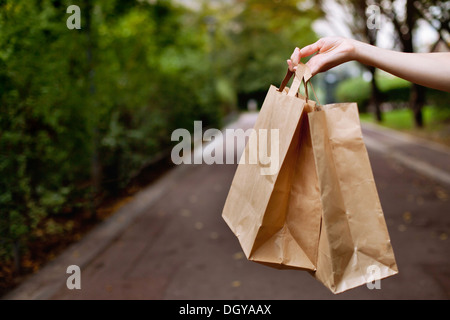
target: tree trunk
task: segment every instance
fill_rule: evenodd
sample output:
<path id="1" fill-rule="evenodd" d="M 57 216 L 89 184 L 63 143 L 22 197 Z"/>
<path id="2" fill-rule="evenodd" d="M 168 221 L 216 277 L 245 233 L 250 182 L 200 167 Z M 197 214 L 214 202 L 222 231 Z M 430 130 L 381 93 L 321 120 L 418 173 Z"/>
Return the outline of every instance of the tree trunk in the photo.
<path id="1" fill-rule="evenodd" d="M 101 185 L 102 166 L 101 166 L 99 150 L 99 131 L 96 120 L 92 129 L 92 144 L 91 167 L 91 186 L 92 186 L 90 198 L 90 217 L 93 221 L 97 219 L 97 198 L 100 193 Z M 84 0 L 83 7 L 85 15 L 85 24 L 84 31 L 87 37 L 86 46 L 86 52 L 87 68 L 86 73 L 88 88 L 88 92 L 91 96 L 91 99 L 95 99 L 94 94 L 95 96 L 94 71 L 94 61 L 93 57 L 94 45 L 94 37 L 92 33 L 92 18 L 93 6 L 92 2 L 88 0 Z"/>
<path id="2" fill-rule="evenodd" d="M 380 123 L 381 121 L 382 123 L 382 114 L 380 105 L 382 100 L 381 92 L 378 87 L 377 84 L 375 77 L 375 73 L 376 69 L 374 67 L 370 67 L 369 69 L 371 73 L 372 76 L 371 81 L 371 92 L 370 105 L 375 115 L 376 121 Z"/>
<path id="3" fill-rule="evenodd" d="M 402 35 L 403 39 L 402 43 L 404 52 L 414 52 L 413 37 L 413 29 L 417 19 L 417 15 L 415 11 L 414 2 L 413 0 L 406 0 L 406 22 L 407 32 L 403 33 L 399 30 L 399 34 Z M 412 84 L 411 89 L 409 105 L 414 115 L 415 126 L 419 128 L 423 128 L 423 121 L 422 108 L 425 103 L 425 87 L 420 86 L 416 84 Z"/>
<path id="4" fill-rule="evenodd" d="M 394 14 L 388 14 L 392 21 L 402 47 L 402 52 L 414 52 L 413 39 L 413 29 L 418 18 L 417 11 L 414 5 L 414 0 L 406 0 L 405 5 L 405 13 L 406 19 L 403 21 Z M 422 108 L 425 102 L 425 88 L 416 84 L 411 84 L 411 90 L 409 104 L 410 109 L 413 111 L 414 116 L 415 126 L 420 128 L 423 127 L 423 121 Z"/>
<path id="5" fill-rule="evenodd" d="M 422 109 L 425 103 L 425 100 L 426 88 L 422 86 L 416 84 L 412 84 L 411 90 L 410 101 L 410 107 L 413 112 L 414 116 L 415 126 L 418 128 L 423 128 L 424 125 Z"/>

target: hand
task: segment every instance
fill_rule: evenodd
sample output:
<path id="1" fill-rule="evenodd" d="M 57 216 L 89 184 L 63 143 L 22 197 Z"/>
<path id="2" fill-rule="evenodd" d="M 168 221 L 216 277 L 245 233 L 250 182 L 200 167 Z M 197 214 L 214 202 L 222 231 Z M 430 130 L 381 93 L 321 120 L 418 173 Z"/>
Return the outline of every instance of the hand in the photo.
<path id="1" fill-rule="evenodd" d="M 290 59 L 287 62 L 290 70 L 294 71 L 299 63 L 301 58 L 309 56 L 317 52 L 306 64 L 310 69 L 313 76 L 318 73 L 326 71 L 342 63 L 354 60 L 366 65 L 381 69 L 396 76 L 417 84 L 444 91 L 450 92 L 450 79 L 448 76 L 450 73 L 450 52 L 416 53 L 407 53 L 384 49 L 355 40 L 337 37 L 325 37 L 312 44 L 300 49 L 296 48 Z"/>
<path id="2" fill-rule="evenodd" d="M 338 37 L 325 37 L 312 44 L 300 49 L 296 47 L 290 59 L 287 62 L 290 70 L 294 72 L 302 57 L 306 57 L 318 52 L 318 53 L 309 60 L 306 64 L 310 69 L 313 76 L 318 73 L 326 71 L 340 64 L 356 59 L 355 41 L 351 39 L 347 39 Z"/>

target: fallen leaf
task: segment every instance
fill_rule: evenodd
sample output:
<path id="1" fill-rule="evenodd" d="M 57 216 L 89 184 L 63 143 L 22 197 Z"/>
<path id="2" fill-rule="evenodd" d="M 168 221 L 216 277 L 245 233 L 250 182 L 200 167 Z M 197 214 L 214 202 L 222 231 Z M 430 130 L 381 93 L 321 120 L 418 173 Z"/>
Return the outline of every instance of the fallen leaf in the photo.
<path id="1" fill-rule="evenodd" d="M 182 209 L 180 213 L 183 217 L 190 217 L 191 215 L 191 214 L 190 210 L 186 209 Z"/>
<path id="2" fill-rule="evenodd" d="M 219 236 L 220 235 L 216 232 L 211 232 L 210 234 L 210 238 L 214 240 L 218 238 Z"/>
<path id="3" fill-rule="evenodd" d="M 203 229 L 203 225 L 204 226 L 202 222 L 196 222 L 195 225 L 194 225 L 197 230 L 199 230 Z"/>
<path id="4" fill-rule="evenodd" d="M 404 212 L 403 215 L 403 219 L 406 223 L 410 223 L 412 219 L 412 217 L 411 212 L 407 211 L 408 212 Z"/>
<path id="5" fill-rule="evenodd" d="M 237 253 L 233 254 L 233 259 L 235 260 L 239 260 L 244 258 L 244 254 L 241 252 L 235 252 Z"/>
<path id="6" fill-rule="evenodd" d="M 445 201 L 448 199 L 448 195 L 445 191 L 444 189 L 438 188 L 435 191 L 436 195 L 440 200 Z"/>

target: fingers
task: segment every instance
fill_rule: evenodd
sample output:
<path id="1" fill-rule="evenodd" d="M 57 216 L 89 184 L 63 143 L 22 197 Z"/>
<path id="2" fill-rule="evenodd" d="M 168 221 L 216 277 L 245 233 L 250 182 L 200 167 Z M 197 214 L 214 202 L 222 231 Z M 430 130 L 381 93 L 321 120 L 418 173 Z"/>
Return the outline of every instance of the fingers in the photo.
<path id="1" fill-rule="evenodd" d="M 293 62 L 289 59 L 287 61 L 288 67 L 290 71 L 295 71 L 296 69 L 296 67 Z"/>
<path id="2" fill-rule="evenodd" d="M 319 67 L 310 60 L 306 64 L 309 68 L 311 72 L 311 76 L 315 76 L 319 71 Z"/>
<path id="3" fill-rule="evenodd" d="M 320 39 L 314 43 L 304 47 L 300 50 L 299 55 L 301 57 L 305 57 L 313 55 L 314 53 L 318 53 L 309 59 L 309 60 L 306 64 L 310 69 L 313 76 L 318 73 L 326 71 L 340 64 L 352 59 L 352 53 L 354 50 L 354 46 L 351 42 L 339 37 L 326 37 Z"/>
<path id="4" fill-rule="evenodd" d="M 290 71 L 295 71 L 296 69 L 296 67 L 299 63 L 301 58 L 300 51 L 300 50 L 297 46 L 289 59 L 287 60 L 288 66 Z"/>
<path id="5" fill-rule="evenodd" d="M 320 51 L 323 43 L 322 39 L 320 39 L 314 43 L 307 46 L 306 46 L 300 50 L 300 53 L 301 57 L 306 57 L 311 55 L 318 51 Z"/>
<path id="6" fill-rule="evenodd" d="M 301 57 L 300 50 L 298 47 L 296 47 L 290 58 L 292 62 L 297 66 L 300 61 Z"/>
<path id="7" fill-rule="evenodd" d="M 302 57 L 307 57 L 312 55 L 317 52 L 319 52 L 327 47 L 328 38 L 322 38 L 314 43 L 304 47 L 305 48 L 299 49 L 297 46 L 291 56 L 287 61 L 288 66 L 290 71 L 295 71 Z M 322 57 L 315 56 L 309 60 L 307 64 L 311 71 L 313 75 L 323 71 L 324 64 L 325 62 Z"/>
<path id="8" fill-rule="evenodd" d="M 291 56 L 287 61 L 288 67 L 290 71 L 295 71 L 302 57 L 306 57 L 311 55 L 318 51 L 320 51 L 323 41 L 321 39 L 316 42 L 301 49 L 301 51 L 297 46 Z M 307 65 L 311 68 L 312 66 L 311 72 L 312 70 L 314 76 L 318 71 L 318 67 L 313 64 L 311 65 L 307 63 Z"/>
<path id="9" fill-rule="evenodd" d="M 318 73 L 324 72 L 340 64 L 341 63 L 333 58 L 332 58 L 327 54 L 322 54 L 312 57 L 306 64 L 310 69 L 312 76 L 316 75 Z"/>
<path id="10" fill-rule="evenodd" d="M 305 64 L 309 67 L 312 75 L 313 76 L 320 72 L 326 71 L 326 65 L 327 63 L 325 58 L 321 55 L 317 55 L 313 57 Z"/>

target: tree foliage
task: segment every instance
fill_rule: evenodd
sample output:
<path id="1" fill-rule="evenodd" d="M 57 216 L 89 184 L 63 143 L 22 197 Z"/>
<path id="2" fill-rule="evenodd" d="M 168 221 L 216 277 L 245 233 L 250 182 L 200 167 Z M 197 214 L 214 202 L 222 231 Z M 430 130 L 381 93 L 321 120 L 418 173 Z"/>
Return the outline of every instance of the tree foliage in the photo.
<path id="1" fill-rule="evenodd" d="M 6 262 L 12 258 L 18 245 L 25 249 L 29 241 L 40 241 L 49 234 L 68 231 L 73 224 L 56 225 L 52 218 L 65 218 L 67 222 L 76 214 L 90 206 L 93 200 L 121 189 L 152 157 L 171 147 L 171 132 L 177 128 L 193 129 L 193 120 L 202 120 L 205 126 L 220 126 L 222 117 L 236 107 L 237 96 L 267 89 L 270 84 L 280 81 L 286 67 L 285 61 L 296 45 L 301 46 L 316 40 L 310 24 L 319 13 L 313 8 L 303 12 L 296 7 L 296 1 L 220 1 L 213 5 L 206 1 L 197 9 L 189 9 L 167 0 L 152 1 L 108 0 L 81 0 L 76 3 L 68 0 L 1 0 L 0 8 L 0 260 Z M 66 8 L 73 4 L 79 5 L 81 12 L 81 29 L 68 30 Z"/>
<path id="2" fill-rule="evenodd" d="M 170 145 L 170 132 L 177 127 L 191 127 L 193 119 L 200 119 L 211 125 L 218 125 L 222 112 L 203 62 L 206 54 L 206 38 L 198 27 L 185 21 L 193 14 L 166 1 L 151 3 L 131 1 L 85 1 L 80 3 L 82 15 L 82 30 L 69 30 L 66 26 L 68 1 L 16 0 L 0 2 L 0 109 L 0 211 L 0 256 L 2 260 L 10 258 L 13 244 L 39 238 L 35 232 L 45 218 L 54 215 L 69 215 L 86 206 L 92 194 L 93 177 L 92 166 L 97 164 L 101 172 L 101 192 L 108 192 L 123 187 L 147 160 Z"/>

